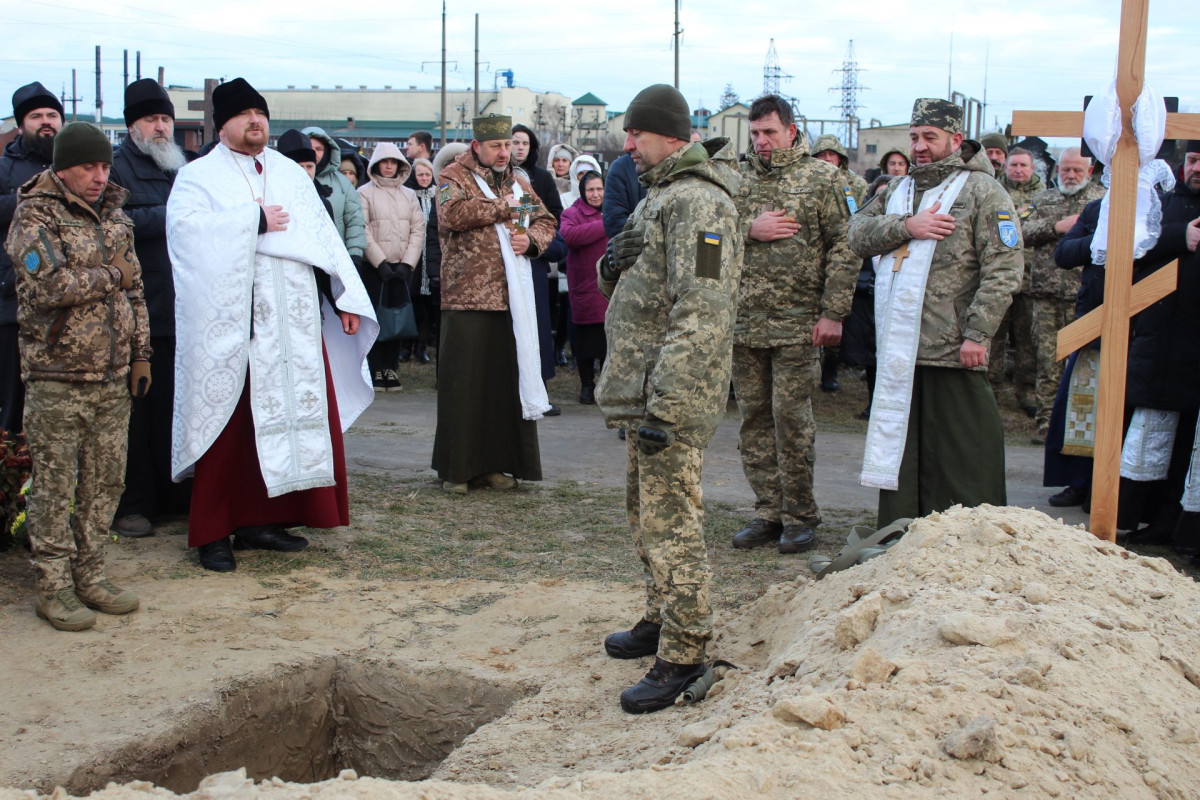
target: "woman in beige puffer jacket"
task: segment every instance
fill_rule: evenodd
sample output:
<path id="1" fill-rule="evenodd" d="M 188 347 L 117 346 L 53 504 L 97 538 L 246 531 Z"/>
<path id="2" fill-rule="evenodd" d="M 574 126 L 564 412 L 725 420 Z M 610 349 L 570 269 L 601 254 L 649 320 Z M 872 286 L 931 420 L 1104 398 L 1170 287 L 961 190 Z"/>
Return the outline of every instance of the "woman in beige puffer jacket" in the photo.
<path id="1" fill-rule="evenodd" d="M 425 237 L 425 219 L 415 192 L 403 185 L 410 173 L 411 167 L 395 143 L 381 142 L 374 149 L 368 167 L 370 182 L 358 188 L 362 207 L 367 241 L 365 257 L 369 266 L 361 276 L 370 295 L 377 303 L 384 280 L 389 281 L 388 294 L 392 297 L 398 296 L 422 255 Z M 376 389 L 397 388 L 399 384 L 396 368 L 402 347 L 407 345 L 411 351 L 411 343 L 393 341 L 377 343 L 367 356 Z"/>

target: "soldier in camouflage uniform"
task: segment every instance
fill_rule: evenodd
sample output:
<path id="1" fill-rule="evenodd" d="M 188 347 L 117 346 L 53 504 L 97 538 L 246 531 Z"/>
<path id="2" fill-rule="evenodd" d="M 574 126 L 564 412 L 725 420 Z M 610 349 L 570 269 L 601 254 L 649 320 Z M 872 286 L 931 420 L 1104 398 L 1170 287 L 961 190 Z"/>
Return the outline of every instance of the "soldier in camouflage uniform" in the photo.
<path id="1" fill-rule="evenodd" d="M 1087 202 L 1104 197 L 1105 189 L 1089 180 L 1093 170 L 1092 159 L 1081 156 L 1079 148 L 1070 148 L 1061 154 L 1058 166 L 1058 187 L 1040 192 L 1031 199 L 1021 227 L 1026 247 L 1025 253 L 1030 276 L 1030 295 L 1033 301 L 1032 336 L 1036 350 L 1035 417 L 1038 429 L 1035 443 L 1044 443 L 1054 400 L 1062 374 L 1064 362 L 1056 360 L 1057 332 L 1072 320 L 1076 295 L 1079 289 L 1082 267 L 1066 270 L 1058 268 L 1054 260 L 1054 251 L 1058 241 L 1074 224 Z"/>
<path id="2" fill-rule="evenodd" d="M 866 180 L 848 168 L 849 158 L 845 148 L 836 136 L 829 134 L 824 134 L 817 138 L 811 149 L 815 158 L 832 164 L 842 170 L 845 189 L 848 189 L 847 197 L 853 199 L 846 201 L 850 214 L 855 213 L 864 204 L 869 187 Z"/>
<path id="3" fill-rule="evenodd" d="M 1030 267 L 1032 252 L 1027 250 L 1025 254 L 1025 267 L 1020 288 L 993 339 L 989 357 L 989 378 L 995 391 L 999 391 L 1003 384 L 1006 351 L 1010 328 L 1014 345 L 1013 385 L 1016 402 L 1029 416 L 1034 416 L 1036 409 L 1034 390 L 1037 368 L 1036 348 L 1033 337 L 1033 302 L 1030 292 Z M 1016 147 L 1008 151 L 1005 169 L 995 176 L 1008 192 L 1021 220 L 1028 216 L 1033 197 L 1044 189 L 1041 178 L 1035 171 L 1032 154 L 1023 148 Z"/>
<path id="4" fill-rule="evenodd" d="M 906 253 L 911 239 L 931 239 L 937 242 L 928 271 L 921 311 L 910 402 L 883 395 L 883 380 L 877 386 L 873 411 L 886 404 L 908 406 L 908 428 L 902 447 L 897 490 L 880 490 L 878 519 L 881 526 L 901 517 L 918 517 L 954 505 L 1005 504 L 1004 441 L 998 410 L 986 377 L 988 345 L 1020 281 L 1023 264 L 1020 236 L 1014 221 L 1015 210 L 1005 190 L 992 178 L 992 169 L 977 142 L 963 139 L 961 108 L 941 99 L 922 99 L 915 102 L 910 133 L 914 166 L 907 178 L 895 180 L 849 221 L 849 246 L 862 257 Z M 913 214 L 888 213 L 892 193 L 912 189 L 912 209 L 918 209 L 926 192 L 965 172 L 965 182 L 948 209 L 937 202 Z M 890 291 L 887 275 L 904 268 L 898 261 L 891 271 L 877 275 L 876 294 Z M 887 317 L 879 317 L 876 324 L 881 338 L 889 327 Z"/>
<path id="5" fill-rule="evenodd" d="M 599 287 L 611 300 L 606 317 L 607 355 L 596 395 L 609 427 L 627 427 L 627 513 L 635 546 L 644 566 L 647 600 L 643 619 L 631 630 L 609 635 L 604 648 L 613 657 L 629 659 L 657 653 L 655 665 L 639 683 L 621 693 L 622 708 L 633 714 L 665 709 L 704 669 L 705 647 L 713 629 L 709 590 L 711 575 L 702 530 L 701 471 L 704 452 L 724 411 L 729 386 L 735 301 L 743 247 L 734 200 L 740 182 L 732 146 L 724 138 L 690 144 L 690 112 L 684 97 L 674 88 L 659 83 L 637 94 L 625 114 L 626 147 L 648 192 L 599 263 Z"/>
<path id="6" fill-rule="evenodd" d="M 773 94 L 755 100 L 749 113 L 752 150 L 741 164 L 743 183 L 736 198 L 745 246 L 734 335 L 733 380 L 741 417 L 740 448 L 744 471 L 756 497 L 755 518 L 732 538 L 736 549 L 777 543 L 781 553 L 801 552 L 812 547 L 821 518 L 813 493 L 815 424 L 810 399 L 819 379 L 818 346 L 839 344 L 843 319 L 849 312 L 860 262 L 845 242 L 848 216 L 842 171 L 811 156 L 803 137 L 798 135 L 789 104 Z"/>
<path id="7" fill-rule="evenodd" d="M 91 607 L 110 614 L 125 614 L 138 608 L 138 599 L 105 577 L 103 545 L 123 488 L 131 392 L 142 397 L 149 388 L 149 326 L 139 265 L 133 248 L 133 224 L 120 208 L 129 193 L 108 181 L 113 148 L 97 127 L 80 122 L 66 125 L 55 139 L 53 166 L 22 186 L 6 249 L 17 268 L 22 377 L 27 386 L 25 426 L 33 463 L 33 480 L 28 506 L 28 526 L 37 578 L 37 614 L 59 630 L 82 630 L 96 624 Z"/>

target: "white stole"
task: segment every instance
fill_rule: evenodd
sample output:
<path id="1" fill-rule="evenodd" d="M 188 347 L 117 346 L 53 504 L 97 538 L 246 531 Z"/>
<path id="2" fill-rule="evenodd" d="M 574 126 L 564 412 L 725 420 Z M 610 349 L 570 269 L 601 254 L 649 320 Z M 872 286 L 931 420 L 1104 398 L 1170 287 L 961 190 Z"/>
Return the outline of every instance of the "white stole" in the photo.
<path id="1" fill-rule="evenodd" d="M 513 252 L 507 227 L 502 223 L 496 223 L 495 227 L 504 264 L 509 296 L 509 307 L 516 346 L 519 392 L 523 418 L 527 420 L 539 420 L 551 408 L 541 376 L 541 360 L 532 273 L 529 259 Z M 471 173 L 487 199 L 496 199 L 496 195 L 479 175 Z"/>
<path id="2" fill-rule="evenodd" d="M 859 479 L 862 486 L 896 491 L 907 434 L 913 382 L 919 345 L 926 283 L 937 244 L 933 239 L 913 239 L 906 242 L 908 253 L 902 260 L 899 271 L 891 271 L 897 259 L 895 251 L 882 256 L 876 266 L 875 294 L 877 375 L 864 451 L 863 466 Z M 919 211 L 923 211 L 936 202 L 941 202 L 942 214 L 948 212 L 970 173 L 958 169 L 937 186 L 925 192 Z M 886 214 L 904 216 L 911 215 L 914 186 L 913 178 L 906 175 L 890 195 Z"/>
<path id="3" fill-rule="evenodd" d="M 1179 421 L 1179 412 L 1138 407 L 1133 413 L 1123 444 L 1120 465 L 1120 477 L 1138 481 L 1166 480 L 1171 459 Z"/>

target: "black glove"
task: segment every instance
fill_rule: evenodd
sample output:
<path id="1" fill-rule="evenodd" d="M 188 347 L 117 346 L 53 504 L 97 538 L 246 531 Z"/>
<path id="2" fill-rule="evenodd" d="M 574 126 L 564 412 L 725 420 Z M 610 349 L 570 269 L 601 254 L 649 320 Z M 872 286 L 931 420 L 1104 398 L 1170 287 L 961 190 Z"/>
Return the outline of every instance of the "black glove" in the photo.
<path id="1" fill-rule="evenodd" d="M 650 413 L 640 423 L 637 433 L 637 443 L 639 451 L 646 455 L 657 455 L 672 445 L 675 440 L 674 425 L 658 418 Z"/>
<path id="2" fill-rule="evenodd" d="M 377 269 L 378 275 L 382 281 L 387 282 L 393 279 L 396 275 L 392 262 L 381 261 Z"/>
<path id="3" fill-rule="evenodd" d="M 623 230 L 610 240 L 606 253 L 610 264 L 618 272 L 623 272 L 635 263 L 644 248 L 644 236 L 642 228 L 629 228 Z"/>
<path id="4" fill-rule="evenodd" d="M 391 262 L 396 275 L 394 276 L 406 282 L 410 279 L 413 269 L 411 266 L 402 262 Z"/>

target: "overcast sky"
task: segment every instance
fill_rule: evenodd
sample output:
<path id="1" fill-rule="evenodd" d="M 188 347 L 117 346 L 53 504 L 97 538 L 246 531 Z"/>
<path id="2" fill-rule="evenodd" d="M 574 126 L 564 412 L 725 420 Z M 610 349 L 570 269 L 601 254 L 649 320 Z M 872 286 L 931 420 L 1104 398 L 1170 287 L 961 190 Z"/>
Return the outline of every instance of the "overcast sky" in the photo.
<path id="1" fill-rule="evenodd" d="M 906 122 L 915 96 L 945 96 L 948 88 L 987 102 L 987 128 L 1006 125 L 1014 109 L 1076 109 L 1084 95 L 1105 91 L 1114 74 L 1118 35 L 1119 0 L 1028 2 L 1027 12 L 997 3 L 970 4 L 872 0 L 839 3 L 682 0 L 681 88 L 692 106 L 716 110 L 726 83 L 746 101 L 763 92 L 763 65 L 773 36 L 783 74 L 782 93 L 796 97 L 809 118 L 836 118 L 843 62 L 852 39 L 858 67 L 860 118 L 890 124 Z M 105 116 L 121 116 L 122 50 L 142 52 L 142 77 L 155 77 L 161 65 L 169 84 L 200 86 L 205 78 L 244 77 L 259 88 L 358 85 L 433 88 L 440 80 L 441 15 L 436 0 L 407 4 L 415 13 L 405 14 L 401 3 L 335 3 L 306 0 L 257 4 L 211 0 L 189 4 L 144 0 L 6 0 L 0 8 L 0 88 L 5 99 L 19 86 L 38 79 L 53 91 L 70 93 L 72 68 L 77 69 L 81 114 L 95 105 L 95 45 L 102 46 Z M 632 3 L 587 3 L 596 10 L 577 10 L 581 3 L 484 4 L 448 0 L 448 87 L 465 88 L 473 84 L 474 14 L 480 12 L 480 86 L 490 89 L 496 70 L 513 69 L 516 84 L 540 91 L 558 91 L 573 99 L 590 90 L 618 111 L 647 83 L 673 81 L 672 0 Z M 1197 0 L 1151 0 L 1146 79 L 1161 95 L 1179 95 L 1183 111 L 1200 111 L 1200 15 Z M 352 5 L 368 10 L 355 18 L 347 9 Z"/>

